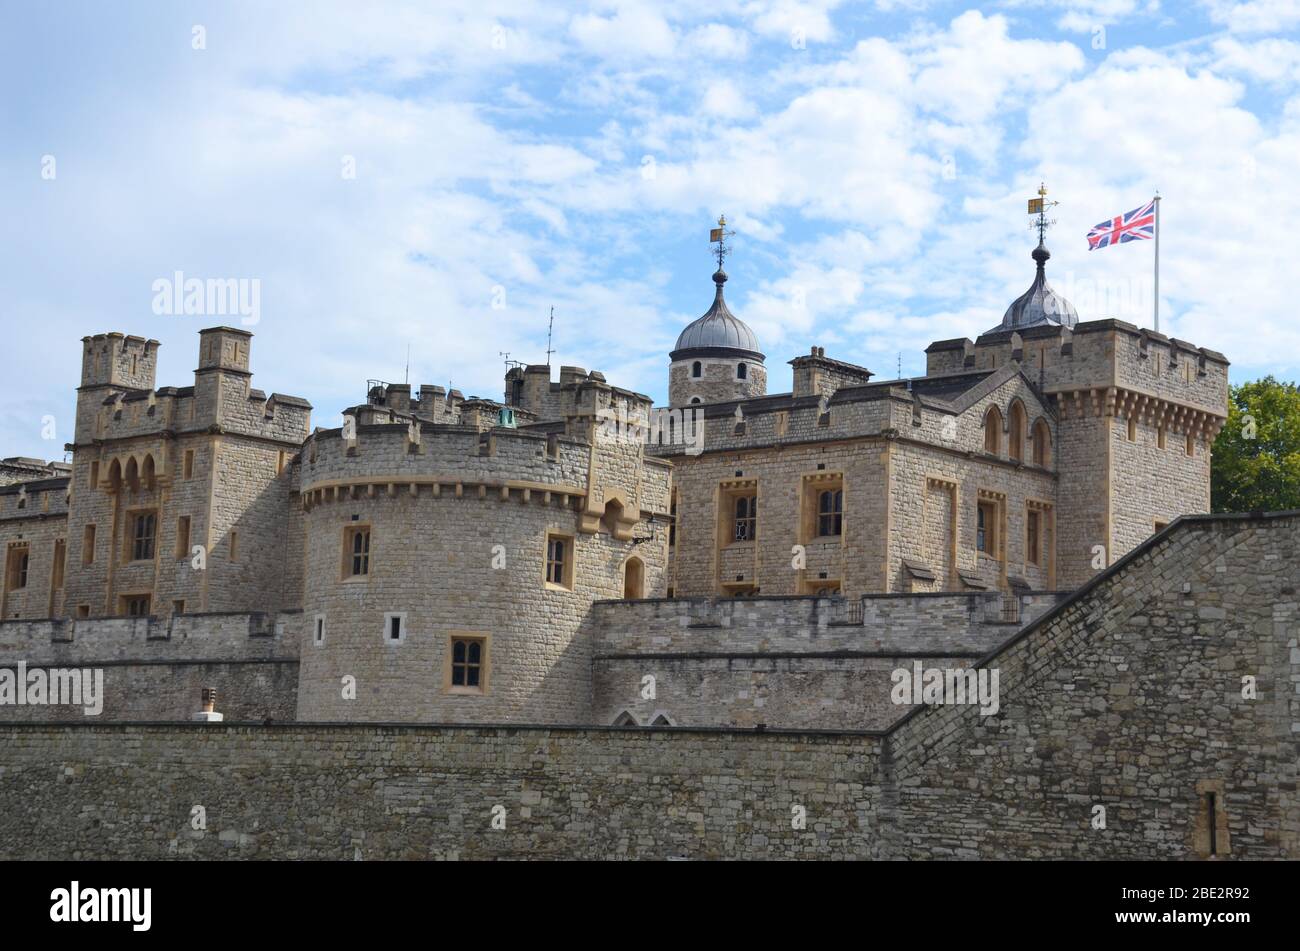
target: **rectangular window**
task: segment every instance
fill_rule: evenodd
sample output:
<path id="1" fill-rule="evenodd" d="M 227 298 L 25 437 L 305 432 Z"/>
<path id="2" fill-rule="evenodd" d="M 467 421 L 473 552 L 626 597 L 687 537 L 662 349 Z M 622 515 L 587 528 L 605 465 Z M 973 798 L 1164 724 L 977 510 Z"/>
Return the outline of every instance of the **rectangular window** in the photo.
<path id="1" fill-rule="evenodd" d="M 82 604 L 77 606 L 77 617 L 81 619 L 89 618 L 90 614 L 90 604 Z"/>
<path id="2" fill-rule="evenodd" d="M 172 605 L 173 611 L 173 615 L 183 615 L 185 612 L 185 600 L 181 599 L 177 600 L 174 600 Z"/>
<path id="3" fill-rule="evenodd" d="M 237 560 L 238 554 L 238 533 L 232 530 L 229 534 L 229 560 L 233 562 Z"/>
<path id="4" fill-rule="evenodd" d="M 134 561 L 142 561 L 153 560 L 154 552 L 156 528 L 156 515 L 152 512 L 140 512 L 130 515 L 129 560 Z"/>
<path id="5" fill-rule="evenodd" d="M 841 536 L 843 526 L 843 490 L 838 488 L 819 490 L 817 497 L 817 537 Z"/>
<path id="6" fill-rule="evenodd" d="M 92 524 L 88 524 L 84 527 L 83 537 L 82 563 L 87 565 L 93 563 L 95 559 L 96 525 Z"/>
<path id="7" fill-rule="evenodd" d="M 1185 454 L 1190 457 L 1194 455 L 1195 441 L 1193 435 L 1187 434 L 1185 442 Z"/>
<path id="8" fill-rule="evenodd" d="M 488 642 L 486 636 L 459 634 L 451 634 L 449 641 L 449 663 L 447 669 L 446 686 L 451 693 L 482 694 L 487 692 L 488 676 Z"/>
<path id="9" fill-rule="evenodd" d="M 321 614 L 317 614 L 314 618 L 313 643 L 316 646 L 323 646 L 325 637 L 325 615 Z"/>
<path id="10" fill-rule="evenodd" d="M 189 553 L 190 547 L 190 526 L 191 520 L 189 516 L 180 516 L 177 520 L 175 555 L 177 559 L 185 559 Z"/>
<path id="11" fill-rule="evenodd" d="M 1158 444 L 1158 448 L 1162 450 L 1166 448 L 1166 430 L 1164 426 L 1160 426 L 1157 430 Z"/>
<path id="12" fill-rule="evenodd" d="M 151 595 L 126 595 L 121 598 L 121 614 L 130 617 L 146 617 L 150 615 L 151 601 Z"/>
<path id="13" fill-rule="evenodd" d="M 1135 417 L 1129 416 L 1127 423 L 1127 440 L 1131 442 L 1136 442 L 1137 438 L 1137 421 Z"/>
<path id="14" fill-rule="evenodd" d="M 28 543 L 14 543 L 9 546 L 6 561 L 7 569 L 6 588 L 11 591 L 26 588 L 28 579 L 29 557 L 30 549 Z"/>
<path id="15" fill-rule="evenodd" d="M 90 488 L 92 491 L 98 488 L 99 480 L 99 461 L 92 461 L 90 469 Z"/>
<path id="16" fill-rule="evenodd" d="M 743 495 L 734 497 L 733 504 L 734 511 L 732 540 L 737 542 L 752 541 L 756 540 L 757 495 Z"/>
<path id="17" fill-rule="evenodd" d="M 344 531 L 343 574 L 345 578 L 350 577 L 358 578 L 369 576 L 370 545 L 371 539 L 369 526 L 348 526 Z"/>
<path id="18" fill-rule="evenodd" d="M 395 613 L 391 612 L 384 615 L 384 642 L 390 644 L 396 644 L 404 641 L 406 634 L 406 615 L 402 613 Z"/>
<path id="19" fill-rule="evenodd" d="M 55 540 L 51 577 L 51 586 L 53 590 L 62 589 L 64 585 L 66 554 L 66 542 L 62 539 Z"/>
<path id="20" fill-rule="evenodd" d="M 546 540 L 545 581 L 546 586 L 573 590 L 573 540 L 571 536 L 548 533 Z"/>
<path id="21" fill-rule="evenodd" d="M 997 506 L 995 502 L 990 500 L 980 500 L 977 507 L 977 550 L 994 557 L 998 556 L 997 521 Z"/>
<path id="22" fill-rule="evenodd" d="M 1026 554 L 1027 563 L 1036 566 L 1041 565 L 1041 512 L 1032 510 L 1027 513 Z"/>
<path id="23" fill-rule="evenodd" d="M 195 456 L 194 450 L 190 449 L 184 452 L 183 461 L 183 478 L 190 479 L 193 477 L 194 455 Z"/>

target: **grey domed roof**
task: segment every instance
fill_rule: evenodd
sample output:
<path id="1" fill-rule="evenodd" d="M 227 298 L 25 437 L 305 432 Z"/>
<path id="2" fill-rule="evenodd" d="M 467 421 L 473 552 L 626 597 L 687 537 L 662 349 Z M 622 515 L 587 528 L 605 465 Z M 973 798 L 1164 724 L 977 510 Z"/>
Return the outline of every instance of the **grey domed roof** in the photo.
<path id="1" fill-rule="evenodd" d="M 726 273 L 720 269 L 712 276 L 716 286 L 714 302 L 707 312 L 684 328 L 670 357 L 676 359 L 690 355 L 694 352 L 723 350 L 745 355 L 753 359 L 762 360 L 764 355 L 760 352 L 757 337 L 747 325 L 729 311 L 723 296 L 723 285 L 727 279 Z M 700 352 L 694 355 L 708 355 Z"/>
<path id="2" fill-rule="evenodd" d="M 1045 276 L 1045 264 L 1051 253 L 1040 243 L 1031 254 L 1037 265 L 1037 273 L 1029 289 L 1009 306 L 1000 325 L 988 332 L 1012 330 L 1047 324 L 1056 324 L 1072 328 L 1078 323 L 1078 313 L 1074 306 L 1047 283 Z"/>

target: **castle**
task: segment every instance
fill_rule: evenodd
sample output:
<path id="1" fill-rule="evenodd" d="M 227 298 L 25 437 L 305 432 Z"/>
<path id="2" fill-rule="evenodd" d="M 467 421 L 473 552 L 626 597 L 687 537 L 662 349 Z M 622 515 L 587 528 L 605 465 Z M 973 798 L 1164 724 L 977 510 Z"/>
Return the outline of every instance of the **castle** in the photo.
<path id="1" fill-rule="evenodd" d="M 793 360 L 793 390 L 769 396 L 764 355 L 754 332 L 727 307 L 720 259 L 711 307 L 683 330 L 668 360 L 668 408 L 577 367 L 511 367 L 500 402 L 437 387 L 370 382 L 365 403 L 344 410 L 344 427 L 312 430 L 306 400 L 252 388 L 250 332 L 223 326 L 201 331 L 193 386 L 155 387 L 158 341 L 113 333 L 84 338 L 71 466 L 9 459 L 0 499 L 3 632 L 108 648 L 117 660 L 277 660 L 293 691 L 274 698 L 233 665 L 217 672 L 224 702 L 245 713 L 298 719 L 674 723 L 882 727 L 898 712 L 846 700 L 862 677 L 879 673 L 870 657 L 822 679 L 822 693 L 810 707 L 787 693 L 806 671 L 719 683 L 699 661 L 677 661 L 663 693 L 643 699 L 637 686 L 646 661 L 686 637 L 648 632 L 697 614 L 691 645 L 705 645 L 721 612 L 730 616 L 715 653 L 764 651 L 772 626 L 833 625 L 848 650 L 867 625 L 878 649 L 965 662 L 1183 514 L 1208 510 L 1210 445 L 1226 416 L 1227 362 L 1221 354 L 1115 320 L 1083 321 L 1046 281 L 1047 249 L 1038 246 L 1034 282 L 988 333 L 930 345 L 925 377 L 877 382 L 871 370 L 812 352 Z M 127 665 L 117 673 L 139 712 L 184 719 L 201 685 L 194 679 L 169 706 L 133 680 L 146 674 Z M 243 643 L 224 642 L 238 616 L 247 624 Z M 759 597 L 742 611 L 715 600 Z M 337 689 L 342 677 L 356 678 L 355 697 Z"/>
<path id="2" fill-rule="evenodd" d="M 1083 321 L 1046 280 L 1047 251 L 1040 241 L 1032 285 L 985 334 L 931 344 L 924 377 L 885 381 L 816 347 L 793 361 L 792 391 L 768 396 L 766 360 L 754 331 L 728 309 L 720 258 L 711 307 L 683 330 L 669 357 L 667 407 L 578 367 L 512 366 L 500 401 L 373 380 L 337 429 L 313 429 L 305 400 L 252 388 L 250 333 L 226 326 L 202 330 L 193 386 L 156 388 L 157 341 L 114 333 L 85 338 L 71 465 L 13 458 L 0 462 L 0 745 L 0 840 L 4 856 L 510 857 L 1289 857 L 1300 842 L 1296 779 L 1300 513 L 1200 516 L 1209 506 L 1210 445 L 1227 417 L 1227 362 L 1221 354 L 1113 319 Z M 898 674 L 916 669 L 1000 676 L 1000 696 L 984 707 L 919 696 L 900 703 Z M 20 678 L 68 679 L 70 667 L 103 672 L 102 710 L 5 699 Z M 190 803 L 203 801 L 223 831 L 211 838 L 186 826 Z M 509 833 L 485 834 L 487 809 L 510 812 Z"/>

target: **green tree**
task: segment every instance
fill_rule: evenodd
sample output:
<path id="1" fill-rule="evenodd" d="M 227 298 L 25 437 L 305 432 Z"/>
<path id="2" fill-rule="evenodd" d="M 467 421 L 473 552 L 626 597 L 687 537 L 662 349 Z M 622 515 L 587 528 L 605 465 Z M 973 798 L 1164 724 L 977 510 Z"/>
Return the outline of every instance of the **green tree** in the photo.
<path id="1" fill-rule="evenodd" d="M 1228 420 L 1212 447 L 1212 510 L 1217 513 L 1300 509 L 1300 389 L 1293 383 L 1280 383 L 1271 376 L 1230 387 Z"/>

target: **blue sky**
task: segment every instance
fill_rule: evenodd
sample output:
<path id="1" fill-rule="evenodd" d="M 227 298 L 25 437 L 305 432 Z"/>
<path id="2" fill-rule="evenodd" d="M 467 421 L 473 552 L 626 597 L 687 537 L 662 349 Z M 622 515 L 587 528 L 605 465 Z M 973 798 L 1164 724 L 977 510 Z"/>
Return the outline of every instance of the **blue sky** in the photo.
<path id="1" fill-rule="evenodd" d="M 153 282 L 172 276 L 259 281 L 260 309 L 253 348 L 254 386 L 310 398 L 316 425 L 336 425 L 340 408 L 362 400 L 367 378 L 402 379 L 409 345 L 412 380 L 500 398 L 503 357 L 544 363 L 548 308 L 556 307 L 555 362 L 601 369 L 612 382 L 664 398 L 668 354 L 679 330 L 711 303 L 708 227 L 724 212 L 736 231 L 727 300 L 760 336 L 774 393 L 790 388 L 787 360 L 814 345 L 887 376 L 921 373 L 929 341 L 985 332 L 1033 278 L 1026 201 L 1045 180 L 1056 207 L 1048 278 L 1089 318 L 1151 323 L 1151 244 L 1088 252 L 1084 236 L 1091 224 L 1162 194 L 1161 330 L 1229 355 L 1237 382 L 1271 372 L 1295 380 L 1300 346 L 1289 268 L 1300 211 L 1300 1 L 1009 0 L 978 5 L 921 0 L 592 3 L 14 3 L 0 6 L 0 281 L 5 332 L 0 349 L 0 454 L 60 458 L 70 437 L 82 335 L 116 330 L 162 341 L 158 385 L 191 384 L 199 328 L 235 318 L 155 314 Z M 55 417 L 55 439 L 42 439 L 43 417 Z"/>

